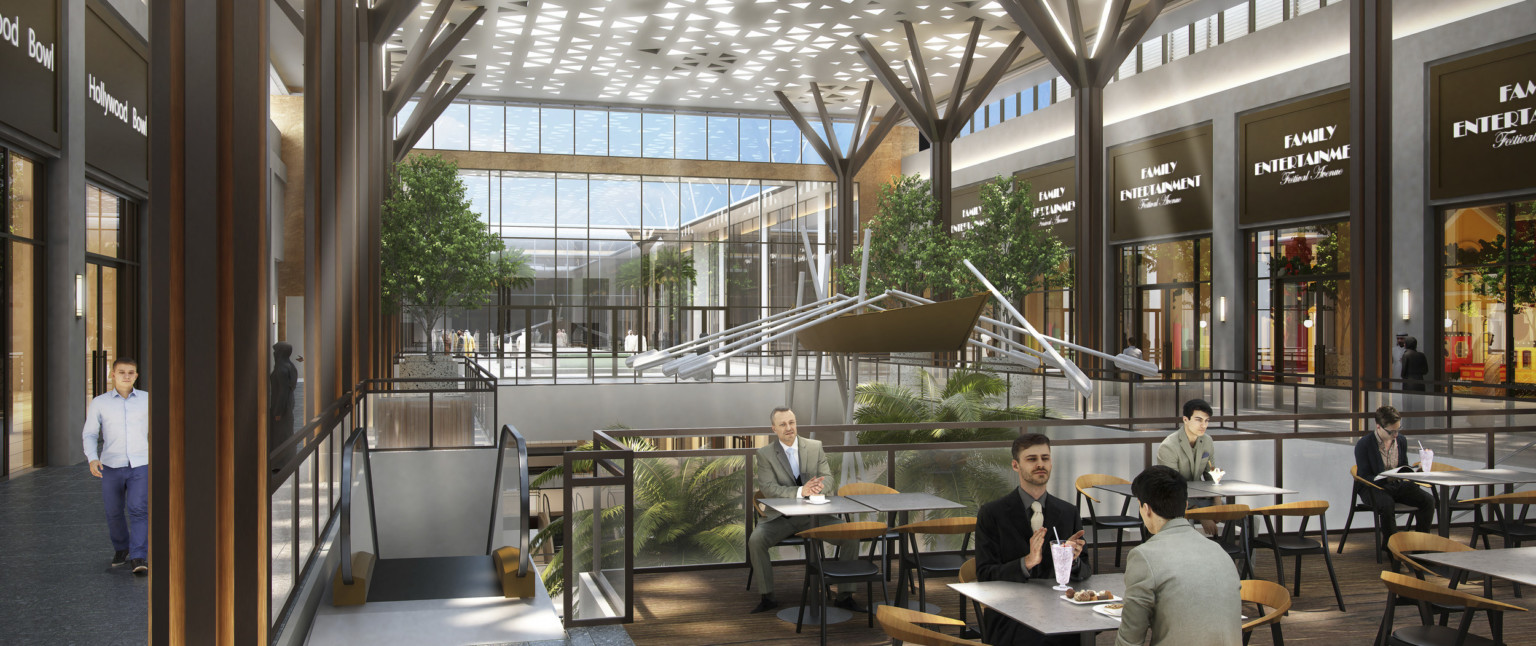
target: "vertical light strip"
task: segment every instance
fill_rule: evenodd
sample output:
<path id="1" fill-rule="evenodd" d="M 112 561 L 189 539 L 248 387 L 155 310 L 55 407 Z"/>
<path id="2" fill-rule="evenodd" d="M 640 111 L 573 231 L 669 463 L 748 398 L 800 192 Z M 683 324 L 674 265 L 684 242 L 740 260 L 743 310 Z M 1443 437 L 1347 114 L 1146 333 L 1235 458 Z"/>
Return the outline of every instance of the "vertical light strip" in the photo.
<path id="1" fill-rule="evenodd" d="M 1405 288 L 1400 291 L 1400 300 L 1401 316 L 1402 320 L 1406 321 L 1410 320 L 1410 315 L 1411 293 L 1409 289 Z"/>

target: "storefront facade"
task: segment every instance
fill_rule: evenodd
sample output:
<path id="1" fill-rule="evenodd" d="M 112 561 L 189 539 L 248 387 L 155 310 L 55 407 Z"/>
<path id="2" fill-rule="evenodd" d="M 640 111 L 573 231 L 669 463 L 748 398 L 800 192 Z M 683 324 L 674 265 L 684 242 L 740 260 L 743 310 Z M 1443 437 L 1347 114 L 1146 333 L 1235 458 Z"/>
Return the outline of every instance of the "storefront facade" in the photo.
<path id="1" fill-rule="evenodd" d="M 144 8 L 138 3 L 91 1 L 80 7 L 53 0 L 0 0 L 0 75 L 6 79 L 7 100 L 0 103 L 0 193 L 6 197 L 0 208 L 9 225 L 0 235 L 0 293 L 8 309 L 0 330 L 7 358 L 3 370 L 3 453 L 0 457 L 0 479 L 39 466 L 81 462 L 79 430 L 89 398 L 109 388 L 106 379 L 110 362 L 118 357 L 138 357 L 141 347 L 139 213 L 148 196 L 148 71 Z M 73 35 L 67 25 L 81 25 Z"/>

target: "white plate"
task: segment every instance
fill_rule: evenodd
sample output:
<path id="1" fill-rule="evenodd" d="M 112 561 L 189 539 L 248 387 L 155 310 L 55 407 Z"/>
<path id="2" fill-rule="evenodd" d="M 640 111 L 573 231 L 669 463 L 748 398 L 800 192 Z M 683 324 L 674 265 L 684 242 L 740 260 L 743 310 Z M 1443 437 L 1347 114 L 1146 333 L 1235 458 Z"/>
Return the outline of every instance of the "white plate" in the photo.
<path id="1" fill-rule="evenodd" d="M 1123 608 L 1118 608 L 1110 609 L 1103 605 L 1096 605 L 1091 609 L 1095 612 L 1119 620 L 1121 616 Z"/>
<path id="2" fill-rule="evenodd" d="M 814 504 L 818 505 L 823 504 L 829 504 L 832 500 L 825 498 L 819 501 L 811 498 L 806 498 L 805 502 L 809 504 Z"/>
<path id="3" fill-rule="evenodd" d="M 1091 601 L 1077 601 L 1063 595 L 1059 598 L 1069 603 L 1076 605 L 1089 605 L 1111 603 L 1120 601 L 1124 600 L 1117 596 L 1110 599 L 1102 599 Z"/>

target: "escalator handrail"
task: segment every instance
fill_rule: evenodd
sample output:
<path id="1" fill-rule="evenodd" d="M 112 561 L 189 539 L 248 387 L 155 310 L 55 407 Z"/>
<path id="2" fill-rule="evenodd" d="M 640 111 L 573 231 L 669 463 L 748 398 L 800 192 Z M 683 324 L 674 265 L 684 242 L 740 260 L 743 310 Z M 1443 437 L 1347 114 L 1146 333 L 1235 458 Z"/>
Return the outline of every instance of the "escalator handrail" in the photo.
<path id="1" fill-rule="evenodd" d="M 503 425 L 498 435 L 495 480 L 491 510 L 491 520 L 487 544 L 487 555 L 493 553 L 501 519 L 497 513 L 502 493 L 502 478 L 506 446 L 509 438 L 516 447 L 518 459 L 519 495 L 520 506 L 518 540 L 519 558 L 518 577 L 526 576 L 531 568 L 531 560 L 529 552 L 529 525 L 530 503 L 528 456 L 527 443 L 521 434 L 511 425 Z"/>
<path id="2" fill-rule="evenodd" d="M 365 483 L 373 548 L 376 557 L 379 553 L 378 536 L 371 475 L 372 471 L 367 442 L 367 427 L 357 427 L 344 443 L 341 459 L 341 485 L 339 529 L 342 558 L 341 564 L 342 582 L 347 585 L 353 585 L 351 530 L 351 499 L 353 475 L 354 453 L 361 449 L 365 472 Z"/>

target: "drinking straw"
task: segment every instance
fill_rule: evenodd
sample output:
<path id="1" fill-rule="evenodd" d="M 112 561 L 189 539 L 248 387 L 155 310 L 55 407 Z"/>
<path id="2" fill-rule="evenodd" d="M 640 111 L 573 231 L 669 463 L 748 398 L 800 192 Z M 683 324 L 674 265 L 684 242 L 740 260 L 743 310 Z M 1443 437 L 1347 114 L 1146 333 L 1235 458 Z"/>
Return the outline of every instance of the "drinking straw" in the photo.
<path id="1" fill-rule="evenodd" d="M 1055 527 L 1052 527 L 1052 531 L 1057 543 L 1061 542 L 1059 535 Z"/>

